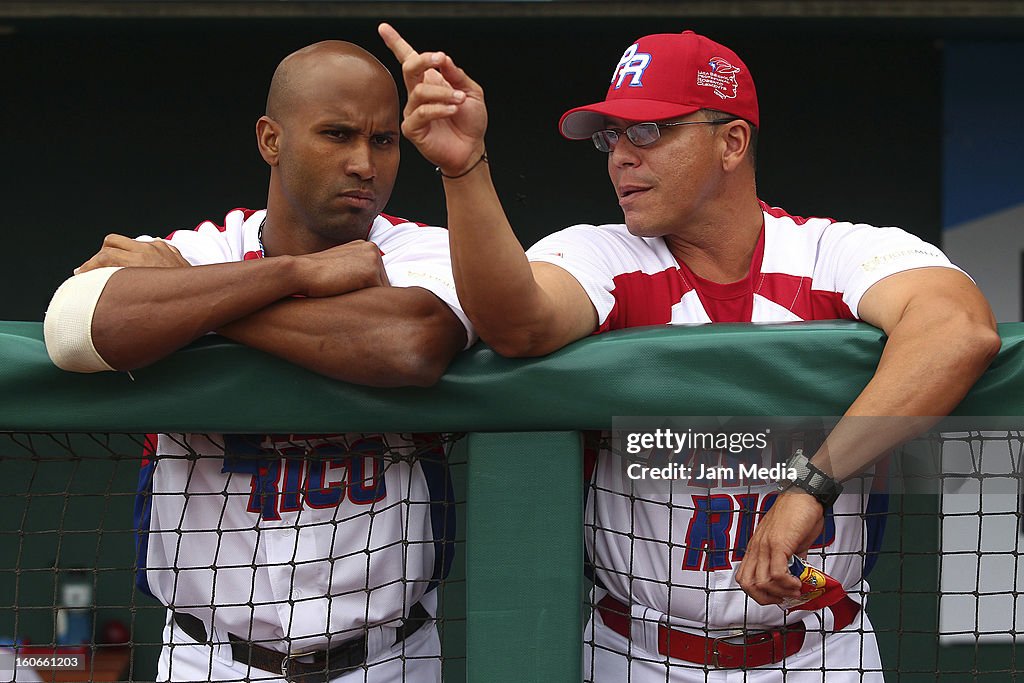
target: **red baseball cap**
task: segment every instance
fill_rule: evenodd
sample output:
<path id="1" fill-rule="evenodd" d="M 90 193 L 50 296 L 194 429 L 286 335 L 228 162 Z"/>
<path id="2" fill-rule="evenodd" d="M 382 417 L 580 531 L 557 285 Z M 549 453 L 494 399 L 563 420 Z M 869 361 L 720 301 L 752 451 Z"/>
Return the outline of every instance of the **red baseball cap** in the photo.
<path id="1" fill-rule="evenodd" d="M 690 114 L 701 109 L 714 109 L 742 118 L 757 126 L 759 122 L 758 102 L 753 80 L 747 67 L 732 50 L 703 36 L 688 30 L 678 34 L 655 34 L 640 38 L 626 50 L 613 71 L 611 83 L 604 101 L 572 109 L 560 117 L 559 130 L 568 139 L 587 139 L 596 131 L 605 127 L 605 117 L 613 117 L 633 121 L 658 121 Z"/>

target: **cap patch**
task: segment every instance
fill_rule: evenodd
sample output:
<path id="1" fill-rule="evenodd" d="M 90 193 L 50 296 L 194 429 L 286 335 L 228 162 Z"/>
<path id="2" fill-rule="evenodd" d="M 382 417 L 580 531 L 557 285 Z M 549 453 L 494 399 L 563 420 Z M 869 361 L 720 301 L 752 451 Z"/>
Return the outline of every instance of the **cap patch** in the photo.
<path id="1" fill-rule="evenodd" d="M 613 72 L 611 82 L 615 84 L 613 89 L 620 89 L 626 76 L 631 76 L 628 87 L 642 87 L 641 79 L 645 70 L 651 62 L 651 55 L 647 53 L 638 53 L 638 44 L 634 43 L 624 52 Z"/>
<path id="2" fill-rule="evenodd" d="M 696 84 L 699 86 L 712 88 L 717 96 L 723 99 L 734 99 L 737 95 L 738 84 L 736 76 L 741 70 L 722 57 L 712 57 L 708 62 L 708 71 L 698 70 Z"/>

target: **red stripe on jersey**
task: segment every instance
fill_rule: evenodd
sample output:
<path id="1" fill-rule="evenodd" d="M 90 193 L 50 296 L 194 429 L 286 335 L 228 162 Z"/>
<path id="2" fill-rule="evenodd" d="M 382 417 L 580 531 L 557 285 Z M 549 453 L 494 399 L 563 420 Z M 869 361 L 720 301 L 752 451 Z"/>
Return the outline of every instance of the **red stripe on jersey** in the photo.
<path id="1" fill-rule="evenodd" d="M 693 282 L 698 296 L 704 309 L 711 321 L 716 323 L 727 322 L 751 322 L 753 311 L 754 282 L 761 282 L 760 270 L 762 265 L 765 243 L 765 232 L 762 226 L 746 277 L 738 281 L 727 283 L 718 283 L 700 277 L 695 273 L 682 261 L 678 261 L 685 280 Z"/>
<path id="2" fill-rule="evenodd" d="M 744 292 L 728 297 L 712 297 L 706 288 L 698 287 L 697 293 L 705 310 L 712 322 L 720 323 L 725 322 L 751 322 L 753 310 L 753 295 L 747 286 Z M 744 280 L 740 284 L 747 285 L 748 281 Z"/>
<path id="3" fill-rule="evenodd" d="M 601 444 L 601 432 L 593 431 L 584 431 L 583 436 L 583 480 L 585 484 L 590 482 L 593 476 L 596 466 L 597 457 Z"/>
<path id="4" fill-rule="evenodd" d="M 146 467 L 156 455 L 157 452 L 158 434 L 146 434 L 144 439 L 143 448 L 143 457 L 141 465 L 142 467 Z"/>
<path id="5" fill-rule="evenodd" d="M 810 295 L 813 317 L 805 319 L 812 320 L 845 319 L 853 320 L 857 319 L 850 309 L 842 299 L 843 294 L 839 293 L 821 290 L 812 290 Z"/>
<path id="6" fill-rule="evenodd" d="M 695 290 L 705 311 L 712 322 L 752 322 L 754 293 L 790 311 L 803 320 L 856 319 L 840 293 L 813 289 L 812 278 L 782 273 L 761 273 L 765 244 L 765 232 L 762 228 L 747 276 L 742 280 L 729 283 L 717 283 L 700 277 L 691 271 L 683 261 L 678 261 L 679 269 L 672 268 L 653 274 L 638 271 L 619 275 L 613 278 L 613 306 L 607 318 L 595 333 L 640 326 L 669 324 L 672 318 L 672 309 L 690 290 Z M 792 216 L 780 209 L 761 203 L 764 211 L 775 218 L 789 218 L 799 226 L 812 219 Z"/>
<path id="7" fill-rule="evenodd" d="M 614 287 L 611 293 L 615 301 L 607 319 L 595 333 L 601 333 L 610 330 L 652 325 L 668 324 L 671 320 L 671 309 L 692 287 L 675 267 L 650 275 L 639 271 L 620 275 L 613 278 Z"/>
<path id="8" fill-rule="evenodd" d="M 836 219 L 817 217 L 806 217 L 794 216 L 788 213 L 783 209 L 779 207 L 773 207 L 760 200 L 758 200 L 763 211 L 776 218 L 789 218 L 794 221 L 797 225 L 802 225 L 813 219 L 823 219 L 834 223 Z"/>
<path id="9" fill-rule="evenodd" d="M 243 256 L 243 261 L 251 260 L 255 260 L 264 258 L 263 252 L 257 251 L 247 251 Z"/>
<path id="10" fill-rule="evenodd" d="M 379 215 L 389 221 L 393 225 L 398 225 L 406 223 L 412 223 L 420 227 L 428 227 L 428 224 L 396 217 L 382 213 Z"/>
<path id="11" fill-rule="evenodd" d="M 791 311 L 804 320 L 811 320 L 813 315 L 809 298 L 811 283 L 811 278 L 781 273 L 762 273 L 760 283 L 755 293 Z"/>
<path id="12" fill-rule="evenodd" d="M 583 453 L 583 481 L 585 485 L 592 480 L 593 474 L 596 468 L 597 458 L 597 449 L 586 449 Z"/>
<path id="13" fill-rule="evenodd" d="M 856 319 L 842 298 L 842 293 L 838 293 L 812 289 L 813 284 L 810 278 L 781 273 L 764 273 L 761 277 L 761 284 L 756 291 L 757 294 L 791 311 L 804 321 L 836 319 Z"/>

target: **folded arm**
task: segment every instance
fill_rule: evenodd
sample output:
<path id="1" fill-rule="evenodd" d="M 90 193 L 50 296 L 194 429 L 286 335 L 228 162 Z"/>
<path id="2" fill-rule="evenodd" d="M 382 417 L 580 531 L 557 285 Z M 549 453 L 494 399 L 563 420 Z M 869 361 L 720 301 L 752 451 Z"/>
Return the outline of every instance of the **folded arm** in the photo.
<path id="1" fill-rule="evenodd" d="M 328 298 L 282 300 L 218 328 L 218 333 L 246 345 L 259 349 L 335 379 L 372 386 L 430 386 L 440 378 L 455 355 L 466 343 L 466 331 L 452 310 L 434 294 L 420 287 L 374 287 Z"/>
<path id="2" fill-rule="evenodd" d="M 293 260 L 287 258 L 255 261 L 179 268 L 127 267 L 112 274 L 96 304 L 91 325 L 92 341 L 99 356 L 114 369 L 131 370 L 151 364 L 220 326 L 298 291 L 299 279 Z"/>
<path id="3" fill-rule="evenodd" d="M 70 370 L 134 369 L 159 360 L 206 333 L 215 331 L 332 377 L 375 385 L 428 384 L 436 380 L 466 339 L 465 329 L 448 307 L 430 292 L 416 287 L 390 288 L 377 247 L 370 242 L 353 242 L 314 254 L 191 267 L 168 244 L 152 249 L 146 243 L 122 244 L 127 255 L 109 251 L 109 244 L 90 260 L 55 295 L 46 319 L 47 346 L 58 365 Z M 82 281 L 100 274 L 97 269 L 127 263 L 135 264 L 116 271 L 107 279 L 84 320 L 84 332 L 102 364 L 87 369 L 61 361 L 62 326 L 81 303 L 75 300 Z"/>

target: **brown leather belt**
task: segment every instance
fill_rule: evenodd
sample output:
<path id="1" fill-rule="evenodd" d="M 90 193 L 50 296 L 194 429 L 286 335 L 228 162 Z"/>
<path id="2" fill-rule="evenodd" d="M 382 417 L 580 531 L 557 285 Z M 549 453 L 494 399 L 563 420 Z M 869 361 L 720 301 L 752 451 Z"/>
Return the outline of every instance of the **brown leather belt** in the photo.
<path id="1" fill-rule="evenodd" d="M 805 625 L 801 622 L 785 628 L 776 630 L 751 631 L 737 636 L 705 637 L 674 629 L 658 624 L 658 652 L 663 655 L 716 668 L 751 668 L 777 663 L 799 651 L 803 645 L 806 633 Z M 623 637 L 631 640 L 631 620 L 629 607 L 609 595 L 600 600 L 597 607 L 604 624 Z M 861 608 L 847 596 L 832 608 L 835 620 L 834 630 L 838 631 L 852 623 Z"/>
<path id="2" fill-rule="evenodd" d="M 290 683 L 326 683 L 331 679 L 364 665 L 367 657 L 367 642 L 365 636 L 351 640 L 328 650 L 292 654 L 280 652 L 245 640 L 228 632 L 233 659 L 237 662 L 281 676 Z M 173 619 L 175 625 L 197 643 L 209 643 L 206 627 L 198 617 L 182 612 L 174 612 Z M 395 644 L 402 642 L 432 618 L 419 602 L 412 607 L 409 617 L 396 630 Z M 312 657 L 312 661 L 302 662 L 297 658 Z"/>

